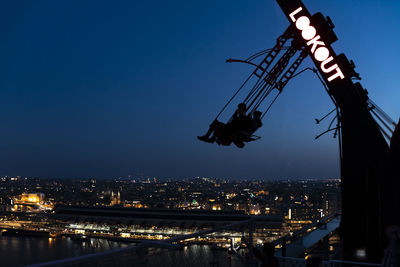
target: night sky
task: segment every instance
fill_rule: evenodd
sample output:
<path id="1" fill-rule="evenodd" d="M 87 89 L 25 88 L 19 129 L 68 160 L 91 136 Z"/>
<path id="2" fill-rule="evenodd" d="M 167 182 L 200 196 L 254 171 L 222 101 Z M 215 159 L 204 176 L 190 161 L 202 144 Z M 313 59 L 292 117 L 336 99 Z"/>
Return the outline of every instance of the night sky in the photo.
<path id="1" fill-rule="evenodd" d="M 205 133 L 209 124 L 228 99 L 253 69 L 245 64 L 225 64 L 227 58 L 245 58 L 259 51 L 272 47 L 289 23 L 274 0 L 232 1 L 150 1 L 1 1 L 0 11 L 0 175 L 14 175 L 59 178 L 89 178 L 138 177 L 181 178 L 199 176 L 229 178 L 283 179 L 339 177 L 339 172 L 337 139 L 328 134 L 315 141 L 314 136 L 326 130 L 327 125 L 315 125 L 314 118 L 321 117 L 333 108 L 331 101 L 314 74 L 306 72 L 290 82 L 283 93 L 264 120 L 264 125 L 257 133 L 263 139 L 249 144 L 243 149 L 206 144 L 197 140 L 196 136 Z M 312 14 L 319 11 L 330 16 L 336 26 L 335 31 L 339 39 L 333 46 L 337 54 L 344 52 L 349 59 L 353 59 L 362 78 L 361 84 L 368 89 L 370 97 L 396 121 L 400 115 L 400 52 L 400 2 L 395 0 L 339 0 L 333 1 L 303 0 Z M 311 60 L 307 59 L 300 68 L 312 66 Z"/>

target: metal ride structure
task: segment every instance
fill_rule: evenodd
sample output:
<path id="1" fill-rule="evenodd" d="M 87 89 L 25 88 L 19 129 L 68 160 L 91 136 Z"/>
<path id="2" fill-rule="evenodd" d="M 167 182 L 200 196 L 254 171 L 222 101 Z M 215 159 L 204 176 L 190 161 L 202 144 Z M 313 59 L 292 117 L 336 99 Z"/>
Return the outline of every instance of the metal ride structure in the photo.
<path id="1" fill-rule="evenodd" d="M 389 147 L 385 139 L 386 133 L 375 119 L 372 114 L 376 115 L 373 102 L 369 100 L 366 90 L 358 82 L 354 84 L 352 78 L 360 78 L 354 70 L 354 64 L 350 63 L 343 54 L 337 56 L 330 45 L 337 39 L 332 30 L 333 24 L 319 12 L 312 16 L 300 0 L 276 0 L 288 19 L 296 37 L 309 52 L 311 58 L 328 89 L 327 91 L 338 109 L 338 120 L 340 124 L 341 167 L 342 191 L 342 212 L 341 233 L 343 245 L 343 259 L 354 259 L 360 251 L 365 251 L 367 260 L 373 262 L 380 262 L 383 256 L 383 250 L 385 239 L 384 233 L 387 226 L 398 224 L 396 215 L 390 213 L 387 207 L 399 208 L 398 202 L 391 192 L 391 188 L 396 188 L 396 174 L 389 171 Z"/>
<path id="2" fill-rule="evenodd" d="M 342 259 L 351 260 L 356 259 L 365 254 L 365 260 L 372 262 L 380 262 L 383 257 L 383 249 L 386 245 L 385 229 L 392 225 L 399 225 L 399 215 L 391 213 L 391 209 L 397 211 L 400 205 L 393 188 L 399 188 L 398 176 L 390 165 L 388 141 L 396 124 L 373 102 L 369 99 L 367 90 L 363 88 L 359 82 L 352 81 L 361 79 L 354 69 L 356 65 L 343 54 L 337 55 L 330 45 L 338 39 L 333 30 L 334 26 L 329 17 L 324 17 L 321 13 L 311 14 L 300 0 L 276 0 L 291 24 L 282 35 L 278 37 L 276 45 L 271 49 L 259 52 L 245 60 L 228 59 L 227 62 L 240 62 L 252 65 L 256 68 L 217 115 L 216 120 L 225 109 L 244 87 L 249 84 L 252 77 L 256 80 L 246 97 L 242 102 L 246 104 L 248 113 L 259 110 L 262 103 L 275 91 L 277 93 L 263 111 L 263 117 L 283 90 L 288 81 L 308 69 L 313 70 L 324 86 L 335 106 L 337 124 L 335 128 L 331 128 L 332 121 L 327 132 L 335 130 L 334 136 L 338 135 L 340 156 L 342 201 L 342 218 L 340 230 L 343 247 Z M 307 68 L 295 74 L 301 63 L 309 55 L 317 69 Z M 259 64 L 252 63 L 254 59 L 266 55 Z M 297 54 L 299 55 L 289 67 L 290 59 Z M 281 51 L 285 51 L 281 57 L 276 57 Z M 285 45 L 291 40 L 291 46 Z"/>

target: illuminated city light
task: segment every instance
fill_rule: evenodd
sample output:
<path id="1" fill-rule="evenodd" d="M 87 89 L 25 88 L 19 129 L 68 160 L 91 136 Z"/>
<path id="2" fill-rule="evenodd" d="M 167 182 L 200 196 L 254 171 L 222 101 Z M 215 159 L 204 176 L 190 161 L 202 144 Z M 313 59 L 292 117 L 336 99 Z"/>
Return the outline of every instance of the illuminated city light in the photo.
<path id="1" fill-rule="evenodd" d="M 282 225 L 272 229 L 267 226 L 257 227 L 257 231 L 254 235 L 254 241 L 261 245 L 266 242 L 272 242 L 278 238 L 298 230 L 313 222 L 316 218 L 320 219 L 320 213 L 318 209 L 332 209 L 331 200 L 319 192 L 326 189 L 326 182 L 319 182 L 315 184 L 296 182 L 277 184 L 266 182 L 248 182 L 237 185 L 231 182 L 218 182 L 219 186 L 216 192 L 208 189 L 218 181 L 209 182 L 202 179 L 190 181 L 190 187 L 185 182 L 163 183 L 151 183 L 148 188 L 139 188 L 138 195 L 153 195 L 152 199 L 134 197 L 129 199 L 129 194 L 120 188 L 118 184 L 113 188 L 109 188 L 109 182 L 96 182 L 97 199 L 77 197 L 73 198 L 65 208 L 70 209 L 81 209 L 77 207 L 69 207 L 83 203 L 87 205 L 84 209 L 93 210 L 105 208 L 117 213 L 120 209 L 130 212 L 128 208 L 119 207 L 114 209 L 111 205 L 118 201 L 123 207 L 136 207 L 140 204 L 147 208 L 154 207 L 155 203 L 165 203 L 173 201 L 177 204 L 173 209 L 180 207 L 180 211 L 170 211 L 172 216 L 164 223 L 162 219 L 155 221 L 150 221 L 146 219 L 139 219 L 134 221 L 126 220 L 122 211 L 121 218 L 115 217 L 111 219 L 104 218 L 100 220 L 85 212 L 84 215 L 63 215 L 67 222 L 49 226 L 49 221 L 43 220 L 39 227 L 21 219 L 0 220 L 0 227 L 6 227 L 32 229 L 49 232 L 49 244 L 53 246 L 60 236 L 67 236 L 90 245 L 91 238 L 109 238 L 126 241 L 135 239 L 158 240 L 164 240 L 176 236 L 191 234 L 203 230 L 212 228 L 214 223 L 190 222 L 170 222 L 176 212 L 186 214 L 183 210 L 197 209 L 202 206 L 202 212 L 213 214 L 213 210 L 235 213 L 241 215 L 276 215 L 283 211 L 282 204 L 291 209 L 289 218 L 282 217 Z M 48 195 L 46 202 L 42 193 L 29 193 L 13 196 L 13 200 L 20 204 L 22 199 L 36 207 L 40 207 L 38 211 L 45 211 L 45 206 L 52 201 L 53 205 L 58 204 L 64 193 L 57 191 L 56 197 L 46 192 L 55 185 L 44 183 L 35 183 L 33 187 L 24 190 L 33 190 L 39 184 Z M 185 241 L 184 244 L 196 243 L 200 242 L 218 244 L 219 248 L 229 247 L 231 238 L 235 237 L 235 244 L 241 244 L 243 240 L 233 231 L 222 231 L 198 238 L 198 237 Z M 85 191 L 91 183 L 84 181 L 74 181 L 71 185 L 55 184 L 56 187 L 77 194 Z M 318 198 L 312 195 L 306 200 L 304 194 L 298 195 L 299 190 L 303 190 L 303 187 L 313 186 L 313 190 Z M 46 214 L 50 219 L 54 212 L 56 216 L 60 216 L 60 210 L 58 209 Z M 159 186 L 175 187 L 172 194 Z M 335 192 L 339 184 L 335 181 L 330 181 Z M 19 209 L 18 203 L 14 206 L 9 205 L 9 211 L 13 208 Z M 143 215 L 148 211 L 135 211 Z M 42 204 L 37 204 L 31 200 L 37 200 Z M 294 204 L 297 199 L 300 204 Z M 162 194 L 155 195 L 156 191 Z M 38 213 L 33 216 L 42 216 Z M 192 202 L 196 195 L 195 203 Z M 318 196 L 324 196 L 321 200 Z M 184 189 L 179 192 L 178 188 Z M 309 205 L 314 207 L 309 209 Z M 326 204 L 329 199 L 329 205 Z M 336 205 L 333 199 L 332 203 Z"/>

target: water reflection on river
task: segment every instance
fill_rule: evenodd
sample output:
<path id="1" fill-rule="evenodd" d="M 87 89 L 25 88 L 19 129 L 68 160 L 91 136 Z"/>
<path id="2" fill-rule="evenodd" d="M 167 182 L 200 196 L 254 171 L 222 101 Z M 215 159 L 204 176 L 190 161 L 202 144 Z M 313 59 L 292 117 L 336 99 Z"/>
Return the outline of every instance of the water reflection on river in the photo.
<path id="1" fill-rule="evenodd" d="M 46 238 L 24 237 L 4 236 L 0 236 L 0 266 L 17 266 L 42 262 L 49 261 L 86 254 L 103 251 L 111 249 L 125 246 L 130 244 L 114 242 L 100 239 L 91 239 L 87 242 L 84 242 L 72 240 L 68 237 L 60 238 Z"/>
<path id="2" fill-rule="evenodd" d="M 61 259 L 76 256 L 104 251 L 111 249 L 132 245 L 132 243 L 124 243 L 92 238 L 85 242 L 76 240 L 72 240 L 68 237 L 60 238 L 40 238 L 0 236 L 0 266 L 18 266 Z M 225 251 L 212 250 L 210 246 L 206 245 L 192 245 L 180 250 L 172 250 L 156 248 L 152 248 L 135 255 L 131 259 L 135 266 L 147 266 L 152 267 L 161 266 L 165 267 L 170 266 L 180 267 L 187 266 L 193 267 L 202 266 L 242 266 L 241 262 L 234 256 L 229 254 Z M 85 265 L 90 267 L 90 264 Z"/>
<path id="3" fill-rule="evenodd" d="M 209 245 L 193 245 L 186 247 L 182 250 L 172 250 L 152 248 L 147 253 L 147 255 L 140 260 L 136 266 L 156 267 L 161 266 L 188 267 L 200 267 L 204 266 L 225 267 L 234 267 L 247 266 L 241 262 L 237 256 L 230 254 L 226 251 L 214 250 L 213 251 Z"/>

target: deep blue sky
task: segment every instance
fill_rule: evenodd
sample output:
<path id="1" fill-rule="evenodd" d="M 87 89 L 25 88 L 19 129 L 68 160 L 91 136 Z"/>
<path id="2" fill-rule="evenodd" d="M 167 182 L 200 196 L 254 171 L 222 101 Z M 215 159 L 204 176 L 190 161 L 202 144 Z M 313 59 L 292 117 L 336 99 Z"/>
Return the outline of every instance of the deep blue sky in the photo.
<path id="1" fill-rule="evenodd" d="M 106 178 L 141 174 L 163 178 L 177 178 L 199 176 L 272 179 L 287 178 L 326 178 L 339 176 L 337 140 L 328 134 L 315 142 L 314 137 L 327 127 L 316 126 L 313 119 L 333 109 L 331 101 L 312 73 L 306 73 L 288 85 L 264 121 L 264 127 L 257 132 L 263 137 L 260 141 L 249 144 L 242 150 L 235 147 L 220 147 L 196 141 L 196 136 L 205 132 L 212 119 L 252 69 L 245 65 L 224 63 L 226 58 L 245 58 L 258 51 L 272 47 L 277 36 L 285 30 L 289 23 L 274 0 L 234 1 L 39 1 L 9 1 L 0 2 L 0 175 L 12 175 L 54 177 L 83 177 Z M 400 114 L 400 78 L 398 49 L 400 41 L 400 2 L 393 0 L 341 0 L 331 1 L 303 0 L 312 14 L 319 11 L 332 18 L 339 40 L 333 45 L 337 53 L 343 52 L 355 62 L 371 98 L 396 120 Z M 310 60 L 305 60 L 303 67 L 312 66 Z"/>

